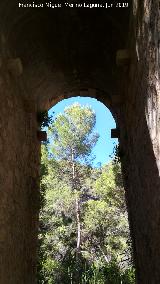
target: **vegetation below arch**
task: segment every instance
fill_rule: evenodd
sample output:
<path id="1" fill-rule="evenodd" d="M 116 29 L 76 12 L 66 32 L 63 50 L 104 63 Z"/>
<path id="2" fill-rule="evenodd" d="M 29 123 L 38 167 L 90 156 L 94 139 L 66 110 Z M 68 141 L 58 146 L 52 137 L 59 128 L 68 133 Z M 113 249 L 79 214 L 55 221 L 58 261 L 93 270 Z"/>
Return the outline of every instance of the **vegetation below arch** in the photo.
<path id="1" fill-rule="evenodd" d="M 49 150 L 47 145 L 42 145 L 41 180 L 41 193 L 42 203 L 40 214 L 39 249 L 38 276 L 38 283 L 61 284 L 134 284 L 135 280 L 131 254 L 131 245 L 123 185 L 122 181 L 120 163 L 111 162 L 100 168 L 93 167 L 91 163 L 92 150 L 98 138 L 98 134 L 94 130 L 96 118 L 95 114 L 90 107 L 83 107 L 78 104 L 74 104 L 65 110 L 64 114 L 59 115 L 50 127 L 50 133 L 52 138 L 50 141 L 52 152 Z"/>

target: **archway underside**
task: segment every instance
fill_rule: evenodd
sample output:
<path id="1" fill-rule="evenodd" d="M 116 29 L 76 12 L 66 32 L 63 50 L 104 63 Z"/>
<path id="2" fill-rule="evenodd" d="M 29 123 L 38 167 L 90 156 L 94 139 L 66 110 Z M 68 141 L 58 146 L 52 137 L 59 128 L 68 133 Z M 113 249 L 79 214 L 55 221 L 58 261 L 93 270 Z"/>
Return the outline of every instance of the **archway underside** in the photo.
<path id="1" fill-rule="evenodd" d="M 12 1 L 5 5 L 1 4 L 1 18 L 3 31 L 1 38 L 2 46 L 6 47 L 4 53 L 4 57 L 13 58 L 20 58 L 23 66 L 23 73 L 21 77 L 28 91 L 28 96 L 37 101 L 39 109 L 49 107 L 63 95 L 69 97 L 71 93 L 88 89 L 96 89 L 101 90 L 98 95 L 100 100 L 106 92 L 110 96 L 105 100 L 110 102 L 110 97 L 119 95 L 121 87 L 121 80 L 124 75 L 122 69 L 117 68 L 116 63 L 116 50 L 125 48 L 128 29 L 129 9 L 120 9 L 115 8 L 111 9 L 75 9 L 71 8 L 51 9 L 19 8 L 17 1 Z"/>

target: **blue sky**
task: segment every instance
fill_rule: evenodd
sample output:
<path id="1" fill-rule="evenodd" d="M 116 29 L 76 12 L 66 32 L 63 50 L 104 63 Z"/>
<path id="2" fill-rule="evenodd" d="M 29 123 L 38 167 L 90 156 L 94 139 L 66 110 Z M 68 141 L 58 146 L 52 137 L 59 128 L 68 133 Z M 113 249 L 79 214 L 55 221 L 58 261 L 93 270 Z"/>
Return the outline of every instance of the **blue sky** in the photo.
<path id="1" fill-rule="evenodd" d="M 111 113 L 107 107 L 102 103 L 98 101 L 95 99 L 87 97 L 75 97 L 67 99 L 61 101 L 54 106 L 49 110 L 49 115 L 52 115 L 54 111 L 53 119 L 59 113 L 63 113 L 65 107 L 70 105 L 75 102 L 79 102 L 82 105 L 88 105 L 92 107 L 92 108 L 96 113 L 96 125 L 95 130 L 99 133 L 100 137 L 96 145 L 93 150 L 93 153 L 96 157 L 93 164 L 94 166 L 98 166 L 97 164 L 99 163 L 104 164 L 110 161 L 110 157 L 109 156 L 113 153 L 113 149 L 114 145 L 118 143 L 118 139 L 111 139 L 111 129 L 116 127 L 116 125 Z"/>

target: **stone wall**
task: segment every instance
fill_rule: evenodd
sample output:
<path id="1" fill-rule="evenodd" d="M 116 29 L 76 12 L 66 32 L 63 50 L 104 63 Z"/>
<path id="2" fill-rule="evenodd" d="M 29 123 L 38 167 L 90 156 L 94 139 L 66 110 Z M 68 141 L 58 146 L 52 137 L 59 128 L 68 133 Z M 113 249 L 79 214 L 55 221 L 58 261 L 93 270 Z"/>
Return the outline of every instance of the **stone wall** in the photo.
<path id="1" fill-rule="evenodd" d="M 33 101 L 27 102 L 27 90 L 25 90 L 21 77 L 17 76 L 8 68 L 8 64 L 12 60 L 6 55 L 1 53 L 0 80 L 0 283 L 5 284 L 30 284 L 35 283 L 36 256 L 37 230 L 37 217 L 39 198 L 38 174 L 39 162 L 39 153 L 40 145 L 37 139 L 37 127 L 35 107 Z"/>
<path id="2" fill-rule="evenodd" d="M 128 47 L 131 53 L 131 61 L 125 74 L 125 98 L 120 118 L 122 162 L 126 188 L 126 193 L 129 215 L 131 231 L 134 247 L 135 262 L 137 270 L 137 284 L 156 284 L 160 283 L 160 244 L 160 179 L 159 175 L 160 171 L 160 96 L 159 59 L 160 59 L 159 49 L 160 37 L 159 1 L 142 1 L 133 1 L 133 13 L 130 30 L 130 35 Z"/>

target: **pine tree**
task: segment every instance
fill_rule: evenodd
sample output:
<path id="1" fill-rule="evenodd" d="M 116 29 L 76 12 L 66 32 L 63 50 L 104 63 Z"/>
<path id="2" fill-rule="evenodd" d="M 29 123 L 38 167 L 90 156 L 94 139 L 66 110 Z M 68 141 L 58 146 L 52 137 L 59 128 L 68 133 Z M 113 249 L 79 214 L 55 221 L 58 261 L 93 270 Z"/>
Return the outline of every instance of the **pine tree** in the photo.
<path id="1" fill-rule="evenodd" d="M 82 228 L 81 223 L 81 205 L 82 189 L 80 164 L 90 164 L 92 154 L 92 150 L 95 145 L 97 141 L 99 136 L 94 130 L 95 125 L 96 121 L 96 116 L 94 111 L 90 107 L 86 106 L 82 106 L 76 103 L 64 109 L 64 114 L 59 114 L 50 128 L 50 133 L 53 140 L 52 146 L 52 150 L 53 156 L 56 160 L 61 160 L 63 165 L 63 161 L 65 161 L 65 169 L 63 168 L 60 169 L 62 173 L 66 175 L 69 185 L 71 186 L 72 192 L 75 196 L 75 213 L 77 225 L 77 237 L 76 254 L 77 266 L 81 257 L 81 232 Z"/>

